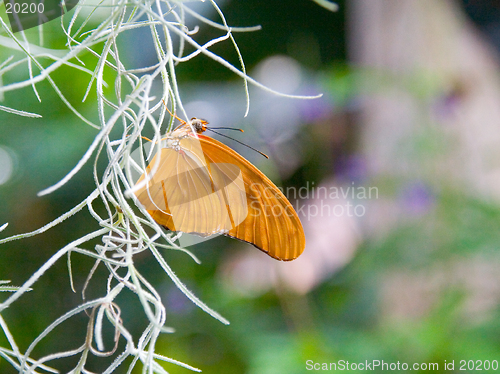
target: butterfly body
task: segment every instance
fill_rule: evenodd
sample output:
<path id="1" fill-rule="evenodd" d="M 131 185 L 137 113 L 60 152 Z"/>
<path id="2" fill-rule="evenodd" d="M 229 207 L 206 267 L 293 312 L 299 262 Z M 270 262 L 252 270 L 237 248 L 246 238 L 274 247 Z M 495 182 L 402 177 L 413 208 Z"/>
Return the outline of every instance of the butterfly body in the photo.
<path id="1" fill-rule="evenodd" d="M 287 261 L 295 259 L 303 252 L 305 245 L 305 237 L 301 223 L 291 204 L 273 182 L 252 164 L 225 144 L 203 134 L 208 129 L 206 121 L 194 118 L 188 123 L 183 123 L 163 140 L 161 152 L 154 157 L 137 183 L 149 177 L 148 183 L 136 192 L 136 196 L 156 222 L 173 231 L 180 231 L 206 237 L 215 234 L 221 234 L 250 243 L 275 259 Z"/>

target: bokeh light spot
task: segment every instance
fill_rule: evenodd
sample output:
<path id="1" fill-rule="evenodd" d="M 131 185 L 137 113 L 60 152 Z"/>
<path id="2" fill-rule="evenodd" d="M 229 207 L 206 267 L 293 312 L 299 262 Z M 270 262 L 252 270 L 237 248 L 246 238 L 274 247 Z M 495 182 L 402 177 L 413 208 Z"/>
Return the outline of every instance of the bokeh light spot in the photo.
<path id="1" fill-rule="evenodd" d="M 0 146 L 0 185 L 7 183 L 11 178 L 13 174 L 14 165 L 14 161 L 12 156 L 12 152 L 5 147 Z"/>

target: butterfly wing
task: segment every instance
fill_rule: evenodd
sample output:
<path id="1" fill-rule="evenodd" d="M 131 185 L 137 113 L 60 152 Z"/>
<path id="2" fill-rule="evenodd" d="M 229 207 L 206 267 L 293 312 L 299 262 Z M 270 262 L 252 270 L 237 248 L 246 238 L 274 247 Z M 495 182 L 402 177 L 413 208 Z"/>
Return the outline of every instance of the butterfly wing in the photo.
<path id="1" fill-rule="evenodd" d="M 208 165 L 216 164 L 228 165 L 235 165 L 241 172 L 243 179 L 246 197 L 248 213 L 245 219 L 238 225 L 230 230 L 226 235 L 252 244 L 272 257 L 277 259 L 286 261 L 295 259 L 302 253 L 305 247 L 305 237 L 301 222 L 291 204 L 279 189 L 266 176 L 247 160 L 226 145 L 212 138 L 202 135 L 198 135 L 203 153 Z M 234 203 L 230 210 L 238 209 L 238 205 Z"/>
<path id="2" fill-rule="evenodd" d="M 288 261 L 296 258 L 303 252 L 305 245 L 305 237 L 301 223 L 291 204 L 277 187 L 261 172 L 247 160 L 226 145 L 204 135 L 191 136 L 180 139 L 176 148 L 162 148 L 160 154 L 155 156 L 147 168 L 147 174 L 142 175 L 137 184 L 141 183 L 145 178 L 151 179 L 135 193 L 138 198 L 155 221 L 173 231 L 179 231 L 205 236 L 220 233 L 252 244 L 275 259 Z"/>
<path id="3" fill-rule="evenodd" d="M 240 206 L 246 204 L 244 187 L 228 187 L 230 194 L 218 187 L 221 172 L 216 167 L 208 168 L 199 141 L 194 138 L 187 137 L 179 140 L 177 149 L 169 148 L 162 148 L 160 153 L 154 156 L 147 168 L 147 172 L 141 176 L 137 183 L 141 183 L 146 177 L 150 180 L 135 193 L 138 199 L 155 221 L 173 231 L 181 231 L 187 233 L 192 233 L 202 236 L 207 236 L 218 233 L 226 233 L 246 217 L 246 212 L 242 211 L 239 216 L 234 214 L 231 215 L 227 205 Z M 226 167 L 224 177 L 232 170 Z M 229 178 L 237 178 L 229 173 Z M 236 167 L 232 165 L 233 173 Z"/>

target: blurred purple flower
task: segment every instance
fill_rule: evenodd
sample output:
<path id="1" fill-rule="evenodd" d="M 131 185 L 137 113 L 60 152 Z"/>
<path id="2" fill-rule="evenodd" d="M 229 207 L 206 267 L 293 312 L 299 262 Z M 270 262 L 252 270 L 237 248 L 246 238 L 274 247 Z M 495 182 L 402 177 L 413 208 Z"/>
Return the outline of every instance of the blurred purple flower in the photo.
<path id="1" fill-rule="evenodd" d="M 189 312 L 194 308 L 194 304 L 176 287 L 171 287 L 167 292 L 165 298 L 165 304 L 168 310 L 169 311 L 175 314 L 185 314 Z"/>
<path id="2" fill-rule="evenodd" d="M 334 108 L 334 104 L 332 98 L 325 92 L 322 97 L 316 99 L 308 100 L 299 100 L 300 110 L 300 114 L 305 122 L 312 123 L 317 121 L 328 117 L 333 112 Z M 312 96 L 317 95 L 319 91 L 318 88 L 319 87 L 311 86 L 306 88 L 303 92 L 301 90 L 301 95 L 308 95 Z"/>
<path id="3" fill-rule="evenodd" d="M 448 92 L 438 97 L 435 103 L 434 108 L 436 115 L 439 120 L 445 120 L 450 118 L 455 113 L 462 103 L 465 95 L 464 90 L 460 85 L 458 85 Z"/>
<path id="4" fill-rule="evenodd" d="M 349 182 L 353 182 L 357 184 L 362 184 L 366 180 L 367 176 L 367 165 L 366 161 L 362 155 L 356 154 L 341 156 L 336 163 L 335 168 L 335 175 L 341 180 Z"/>
<path id="5" fill-rule="evenodd" d="M 416 181 L 408 184 L 402 189 L 401 198 L 403 209 L 411 214 L 418 215 L 422 215 L 427 213 L 431 209 L 435 202 L 435 197 L 430 188 L 424 183 L 420 181 Z"/>

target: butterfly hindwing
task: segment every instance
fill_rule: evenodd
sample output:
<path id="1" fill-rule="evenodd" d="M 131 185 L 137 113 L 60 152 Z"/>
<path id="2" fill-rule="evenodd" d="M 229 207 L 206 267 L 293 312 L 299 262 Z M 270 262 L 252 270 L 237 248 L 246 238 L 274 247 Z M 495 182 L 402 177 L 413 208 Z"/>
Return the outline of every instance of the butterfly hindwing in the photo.
<path id="1" fill-rule="evenodd" d="M 202 135 L 198 135 L 207 163 L 233 164 L 239 168 L 242 174 L 246 193 L 248 214 L 243 222 L 229 231 L 226 235 L 251 243 L 272 257 L 281 260 L 291 260 L 296 258 L 303 252 L 305 245 L 305 238 L 301 222 L 292 206 L 280 190 L 268 178 L 246 159 L 224 144 L 212 138 Z"/>

